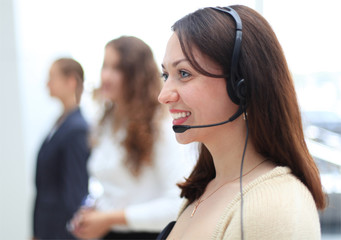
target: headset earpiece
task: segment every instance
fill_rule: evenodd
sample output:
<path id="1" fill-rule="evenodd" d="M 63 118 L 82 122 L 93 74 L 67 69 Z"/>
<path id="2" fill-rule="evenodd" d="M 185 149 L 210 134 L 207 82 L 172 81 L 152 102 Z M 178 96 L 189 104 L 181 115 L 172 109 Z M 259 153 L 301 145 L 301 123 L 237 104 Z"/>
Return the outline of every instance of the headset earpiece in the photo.
<path id="1" fill-rule="evenodd" d="M 240 104 L 245 104 L 246 100 L 247 89 L 246 84 L 244 79 L 240 79 L 242 80 L 239 80 L 236 86 L 235 93 L 236 91 L 236 95 L 240 101 Z"/>
<path id="2" fill-rule="evenodd" d="M 236 86 L 233 85 L 233 81 L 231 77 L 230 77 L 226 79 L 227 84 L 226 88 L 228 95 L 232 102 L 238 105 L 240 104 L 240 99 L 236 93 Z"/>
<path id="3" fill-rule="evenodd" d="M 235 85 L 236 86 L 231 85 L 233 84 L 233 82 L 232 78 L 228 78 L 230 79 L 227 79 L 227 92 L 232 102 L 238 105 L 245 105 L 246 101 L 247 90 L 246 83 L 244 79 L 240 79 Z"/>

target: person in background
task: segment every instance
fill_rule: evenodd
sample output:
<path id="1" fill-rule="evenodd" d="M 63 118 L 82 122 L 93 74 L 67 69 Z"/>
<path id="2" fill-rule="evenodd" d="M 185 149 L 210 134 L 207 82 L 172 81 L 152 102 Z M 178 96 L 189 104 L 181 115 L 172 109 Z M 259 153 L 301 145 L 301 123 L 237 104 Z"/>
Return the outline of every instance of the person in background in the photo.
<path id="1" fill-rule="evenodd" d="M 88 136 L 88 125 L 81 112 L 79 105 L 83 89 L 84 73 L 81 65 L 73 59 L 69 58 L 62 58 L 55 61 L 50 68 L 48 86 L 51 96 L 58 99 L 62 103 L 63 111 L 62 115 L 58 118 L 52 129 L 44 141 L 38 153 L 36 168 L 36 196 L 34 210 L 34 225 L 33 234 L 35 239 L 74 239 L 74 236 L 66 230 L 66 225 L 68 221 L 78 209 L 83 199 L 88 194 L 88 181 L 87 162 L 90 152 Z"/>
<path id="2" fill-rule="evenodd" d="M 102 117 L 93 135 L 93 149 L 88 166 L 90 175 L 99 181 L 103 187 L 103 193 L 97 200 L 94 208 L 81 208 L 72 221 L 74 235 L 83 239 L 155 239 L 166 223 L 175 219 L 182 201 L 176 183 L 182 180 L 190 171 L 193 165 L 189 159 L 185 159 L 190 153 L 186 147 L 181 148 L 170 131 L 170 123 L 165 116 L 165 109 L 159 104 L 157 99 L 162 83 L 159 71 L 149 46 L 140 39 L 130 36 L 123 36 L 107 43 L 101 73 L 101 83 L 100 92 L 96 93 L 105 103 Z"/>
<path id="3" fill-rule="evenodd" d="M 201 148 L 198 161 L 188 179 L 179 185 L 182 191 L 181 196 L 187 198 L 178 220 L 164 229 L 158 239 L 243 239 L 282 240 L 321 239 L 320 227 L 317 209 L 323 209 L 326 203 L 317 167 L 307 148 L 302 128 L 301 117 L 292 78 L 281 47 L 270 25 L 260 14 L 248 7 L 239 5 L 223 8 L 202 8 L 180 19 L 173 26 L 174 33 L 169 39 L 163 62 L 164 85 L 158 100 L 168 107 L 172 116 L 176 113 L 173 127 L 179 143 L 201 142 Z"/>

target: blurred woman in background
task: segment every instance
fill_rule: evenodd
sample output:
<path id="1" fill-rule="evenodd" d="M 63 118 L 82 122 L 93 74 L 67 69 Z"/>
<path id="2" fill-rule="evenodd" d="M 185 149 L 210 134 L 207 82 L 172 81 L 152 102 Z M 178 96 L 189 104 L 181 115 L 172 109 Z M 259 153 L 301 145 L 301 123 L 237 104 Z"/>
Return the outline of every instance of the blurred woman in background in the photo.
<path id="1" fill-rule="evenodd" d="M 73 215 L 77 210 L 82 200 L 88 193 L 88 184 L 87 161 L 90 151 L 88 141 L 88 126 L 84 118 L 81 113 L 79 106 L 81 96 L 83 89 L 84 74 L 81 65 L 75 60 L 68 58 L 62 58 L 55 61 L 50 68 L 48 86 L 51 96 L 58 99 L 62 103 L 63 109 L 63 113 L 58 119 L 39 150 L 36 169 L 36 189 L 37 193 L 34 210 L 34 238 L 39 239 L 71 239 L 75 238 L 66 230 L 66 223 Z"/>
<path id="2" fill-rule="evenodd" d="M 176 183 L 182 179 L 190 172 L 191 166 L 190 161 L 184 157 L 185 151 L 181 150 L 171 133 L 170 123 L 165 121 L 163 108 L 158 102 L 157 97 L 161 89 L 161 83 L 160 74 L 149 46 L 138 38 L 123 36 L 108 43 L 105 48 L 105 53 L 101 75 L 101 87 L 98 97 L 105 101 L 105 107 L 102 117 L 94 134 L 94 149 L 89 161 L 89 168 L 91 175 L 98 179 L 102 185 L 104 191 L 97 201 L 94 209 L 81 209 L 72 222 L 74 227 L 73 233 L 80 238 L 129 239 L 155 239 L 158 234 L 165 224 L 176 217 L 181 201 Z"/>

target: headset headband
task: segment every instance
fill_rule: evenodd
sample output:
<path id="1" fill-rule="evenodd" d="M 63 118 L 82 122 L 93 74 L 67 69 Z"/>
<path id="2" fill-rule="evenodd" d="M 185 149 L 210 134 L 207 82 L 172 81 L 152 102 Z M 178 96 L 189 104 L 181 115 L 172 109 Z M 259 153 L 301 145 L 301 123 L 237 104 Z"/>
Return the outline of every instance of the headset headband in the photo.
<path id="1" fill-rule="evenodd" d="M 237 12 L 233 9 L 229 7 L 219 8 L 221 7 L 211 7 L 211 9 L 226 13 L 233 18 L 236 28 L 236 34 L 235 38 L 233 51 L 231 60 L 230 73 L 230 78 L 227 82 L 227 90 L 230 97 L 233 102 L 239 105 L 243 99 L 240 99 L 244 97 L 244 93 L 238 92 L 239 91 L 245 91 L 237 89 L 240 84 L 240 80 L 238 76 L 238 71 L 237 69 L 239 58 L 241 48 L 242 36 L 242 22 Z M 242 85 L 243 84 L 242 88 L 245 88 L 245 84 L 243 79 Z"/>

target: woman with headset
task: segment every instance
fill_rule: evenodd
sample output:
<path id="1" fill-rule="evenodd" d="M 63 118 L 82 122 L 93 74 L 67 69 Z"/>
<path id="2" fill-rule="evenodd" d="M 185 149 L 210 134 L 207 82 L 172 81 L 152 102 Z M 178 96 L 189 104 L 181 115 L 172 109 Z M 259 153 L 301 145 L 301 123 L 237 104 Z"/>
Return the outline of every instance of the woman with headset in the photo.
<path id="1" fill-rule="evenodd" d="M 162 65 L 163 69 L 164 85 L 158 100 L 169 107 L 170 114 L 174 117 L 173 126 L 178 142 L 185 144 L 198 141 L 202 144 L 197 164 L 188 179 L 179 185 L 186 200 L 176 222 L 169 224 L 159 236 L 160 239 L 240 239 L 320 239 L 320 227 L 317 209 L 325 208 L 325 199 L 318 170 L 307 148 L 303 133 L 300 113 L 293 82 L 281 47 L 268 22 L 257 12 L 245 6 L 233 6 L 225 8 L 204 8 L 188 15 L 177 21 L 173 26 L 174 33 L 169 40 Z"/>

